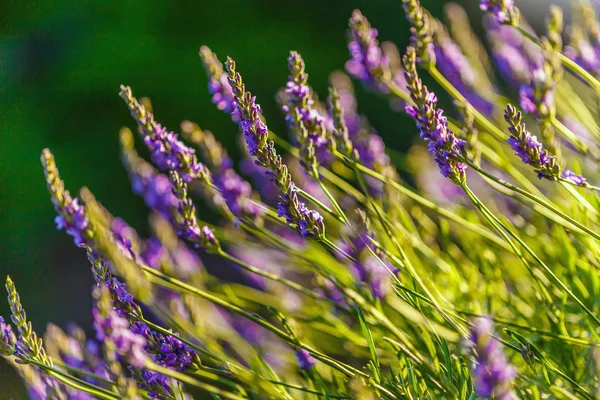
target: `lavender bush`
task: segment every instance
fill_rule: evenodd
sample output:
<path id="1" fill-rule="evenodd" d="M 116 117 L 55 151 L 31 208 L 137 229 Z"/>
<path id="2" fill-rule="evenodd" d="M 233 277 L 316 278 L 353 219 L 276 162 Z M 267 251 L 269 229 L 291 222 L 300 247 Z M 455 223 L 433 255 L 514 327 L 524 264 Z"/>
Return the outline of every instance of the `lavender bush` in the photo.
<path id="1" fill-rule="evenodd" d="M 374 94 L 385 97 L 411 117 L 422 140 L 411 149 L 400 168 L 392 162 L 379 135 L 359 111 L 350 77 L 339 71 L 331 75 L 328 97 L 322 101 L 309 84 L 309 65 L 293 50 L 287 60 L 289 75 L 277 97 L 289 132 L 271 132 L 257 100 L 232 57 L 224 63 L 204 45 L 199 52 L 209 79 L 208 91 L 217 109 L 230 114 L 246 153 L 238 168 L 214 134 L 187 120 L 178 134 L 157 122 L 148 102 L 138 101 L 129 87 L 121 86 L 120 94 L 135 123 L 135 134 L 126 127 L 120 131 L 121 155 L 133 189 L 150 208 L 151 237 L 143 238 L 120 217 L 113 216 L 86 187 L 75 197 L 65 187 L 52 152 L 42 151 L 42 163 L 59 230 L 64 230 L 87 255 L 94 279 L 94 337 L 87 338 L 81 328 L 49 326 L 43 339 L 32 329 L 12 279 L 6 280 L 11 316 L 0 320 L 0 353 L 21 375 L 32 399 L 263 399 L 405 399 L 594 399 L 600 397 L 600 243 L 600 202 L 596 185 L 600 160 L 600 129 L 598 125 L 600 30 L 593 7 L 586 2 L 577 6 L 572 28 L 565 27 L 560 8 L 552 7 L 544 35 L 538 36 L 521 20 L 513 0 L 481 1 L 490 55 L 471 29 L 464 11 L 453 3 L 446 7 L 448 26 L 428 13 L 417 0 L 403 0 L 412 40 L 401 56 L 393 44 L 379 41 L 378 32 L 357 9 L 349 19 L 347 72 Z M 230 281 L 208 275 L 201 261 L 220 259 L 231 268 Z M 198 207 L 210 207 L 222 217 L 217 227 L 198 219 Z M 454 100 L 454 108 L 444 110 L 437 97 L 444 92 Z M 426 76 L 437 84 L 428 87 L 422 82 Z M 416 188 L 402 180 L 412 175 Z"/>

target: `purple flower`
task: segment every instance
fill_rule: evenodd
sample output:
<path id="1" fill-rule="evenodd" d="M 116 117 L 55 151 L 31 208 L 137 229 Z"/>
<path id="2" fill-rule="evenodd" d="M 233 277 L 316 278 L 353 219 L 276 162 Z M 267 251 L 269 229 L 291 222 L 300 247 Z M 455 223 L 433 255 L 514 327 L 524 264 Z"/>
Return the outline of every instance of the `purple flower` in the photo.
<path id="1" fill-rule="evenodd" d="M 231 114 L 234 108 L 234 98 L 232 90 L 227 79 L 227 74 L 224 72 L 222 64 L 214 53 L 207 46 L 202 46 L 200 50 L 200 56 L 202 60 L 209 79 L 208 87 L 209 91 L 212 95 L 212 102 L 216 105 L 218 109 L 226 113 Z"/>
<path id="2" fill-rule="evenodd" d="M 317 236 L 324 230 L 324 221 L 322 216 L 316 211 L 308 209 L 305 204 L 299 201 L 297 190 L 293 182 L 291 184 L 288 193 L 281 195 L 277 208 L 279 217 L 284 217 L 289 225 L 297 224 L 302 237 Z"/>
<path id="3" fill-rule="evenodd" d="M 520 91 L 520 103 L 523 110 L 528 113 L 535 115 L 539 117 L 548 115 L 550 110 L 554 108 L 554 91 L 555 83 L 550 81 L 543 64 L 536 67 L 532 73 L 531 83 L 528 85 L 522 85 Z"/>
<path id="4" fill-rule="evenodd" d="M 594 74 L 600 74 L 600 61 L 599 54 L 590 43 L 582 32 L 578 30 L 574 30 L 570 45 L 565 47 L 564 53 L 568 57 L 584 68 L 587 71 Z"/>
<path id="5" fill-rule="evenodd" d="M 116 311 L 112 311 L 107 318 L 103 318 L 99 310 L 94 309 L 94 327 L 99 341 L 109 338 L 115 344 L 116 350 L 119 354 L 126 357 L 130 363 L 136 366 L 141 367 L 146 364 L 148 356 L 145 351 L 146 339 L 142 336 L 133 332 L 129 328 L 129 321 L 121 316 Z"/>
<path id="6" fill-rule="evenodd" d="M 260 207 L 251 201 L 253 192 L 252 187 L 249 183 L 240 177 L 232 167 L 232 162 L 230 158 L 226 156 L 217 170 L 214 174 L 214 182 L 227 206 L 233 215 L 239 218 L 245 214 L 253 217 L 265 214 L 264 210 Z"/>
<path id="7" fill-rule="evenodd" d="M 63 212 L 65 216 L 61 215 L 55 216 L 55 221 L 57 229 L 61 230 L 63 229 L 74 238 L 75 244 L 79 246 L 85 244 L 84 233 L 89 226 L 89 222 L 84 212 L 84 207 L 79 204 L 78 198 L 72 198 L 70 202 L 65 207 Z"/>
<path id="8" fill-rule="evenodd" d="M 319 162 L 330 162 L 330 157 L 327 147 L 329 143 L 327 139 L 328 133 L 326 125 L 330 126 L 331 122 L 316 109 L 311 87 L 307 84 L 309 75 L 305 73 L 305 63 L 297 52 L 291 51 L 288 58 L 288 69 L 290 73 L 285 92 L 285 103 L 282 107 L 286 115 L 286 122 L 290 131 L 294 136 L 294 140 L 299 143 L 303 164 L 310 173 L 313 166 L 317 166 Z"/>
<path id="9" fill-rule="evenodd" d="M 180 371 L 182 371 L 191 364 L 196 355 L 192 348 L 175 337 L 171 335 L 165 335 L 152 330 L 143 322 L 136 321 L 131 326 L 131 331 L 136 334 L 142 336 L 146 341 L 145 350 L 151 357 L 154 362 L 162 366 Z"/>
<path id="10" fill-rule="evenodd" d="M 11 325 L 5 323 L 4 319 L 0 316 L 0 355 L 7 357 L 13 355 L 15 348 L 15 342 L 16 338 L 12 330 Z"/>
<path id="11" fill-rule="evenodd" d="M 180 175 L 185 182 L 189 182 L 197 178 L 204 179 L 208 179 L 208 172 L 202 163 L 198 162 L 194 150 L 178 140 L 178 135 L 168 130 L 160 124 L 156 123 L 152 114 L 143 107 L 134 97 L 129 87 L 121 86 L 120 96 L 124 99 L 130 111 L 132 116 L 138 124 L 138 127 L 146 145 L 149 148 L 153 162 L 162 170 L 175 171 Z"/>
<path id="12" fill-rule="evenodd" d="M 416 56 L 414 48 L 409 47 L 403 61 L 405 65 L 405 75 L 408 83 L 407 87 L 415 104 L 414 106 L 407 106 L 406 111 L 415 120 L 420 132 L 420 137 L 428 142 L 428 149 L 433 155 L 442 175 L 448 178 L 453 182 L 460 185 L 465 181 L 466 164 L 462 162 L 464 149 L 464 141 L 455 137 L 454 133 L 448 128 L 448 122 L 441 109 L 437 108 L 438 99 L 434 93 L 428 91 L 427 87 L 423 86 L 416 70 L 415 58 Z"/>
<path id="13" fill-rule="evenodd" d="M 494 105 L 477 91 L 475 87 L 476 81 L 476 75 L 469 61 L 462 52 L 461 48 L 453 41 L 443 27 L 439 26 L 436 31 L 437 42 L 435 48 L 436 64 L 440 71 L 453 85 L 457 90 L 461 92 L 476 109 L 480 110 L 487 115 L 491 115 L 494 109 Z"/>
<path id="14" fill-rule="evenodd" d="M 527 130 L 525 125 L 522 121 L 522 113 L 509 104 L 505 112 L 505 119 L 509 124 L 509 131 L 512 135 L 507 140 L 515 154 L 521 158 L 522 162 L 530 165 L 534 167 L 539 179 L 544 178 L 555 181 L 560 174 L 561 167 L 556 162 L 555 156 L 549 155 L 548 151 L 544 149 L 542 144 Z"/>
<path id="15" fill-rule="evenodd" d="M 314 366 L 316 362 L 312 356 L 307 350 L 303 349 L 298 349 L 300 350 L 296 351 L 295 356 L 298 362 L 299 368 L 303 370 L 307 370 Z"/>
<path id="16" fill-rule="evenodd" d="M 204 171 L 204 166 L 200 163 L 195 161 L 194 150 L 188 147 L 177 139 L 177 134 L 171 131 L 167 131 L 161 124 L 155 124 L 155 128 L 154 135 L 149 135 L 144 138 L 145 143 L 151 152 L 152 159 L 157 166 L 161 169 L 170 171 L 171 170 L 179 172 L 183 179 L 188 182 L 201 175 Z"/>
<path id="17" fill-rule="evenodd" d="M 381 84 L 383 79 L 389 78 L 390 74 L 389 59 L 385 56 L 380 47 L 377 39 L 378 33 L 377 29 L 372 28 L 367 18 L 363 16 L 359 10 L 354 10 L 349 22 L 349 28 L 348 35 L 349 41 L 348 48 L 350 52 L 351 59 L 346 62 L 346 69 L 348 73 L 360 80 L 368 87 L 376 90 L 385 92 L 388 90 Z"/>
<path id="18" fill-rule="evenodd" d="M 509 24 L 516 23 L 515 15 L 514 0 L 481 0 L 480 7 L 481 11 L 486 11 L 492 14 L 495 18 L 498 23 L 505 24 L 503 23 Z"/>
<path id="19" fill-rule="evenodd" d="M 240 122 L 250 155 L 254 156 L 258 165 L 266 169 L 271 180 L 279 190 L 278 215 L 286 217 L 287 222 L 304 236 L 323 237 L 325 228 L 322 216 L 318 212 L 307 209 L 305 205 L 298 200 L 297 191 L 287 167 L 283 162 L 282 157 L 277 154 L 272 141 L 268 142 L 268 129 L 260 117 L 260 109 L 251 93 L 246 91 L 240 74 L 235 71 L 235 62 L 229 58 L 226 64 L 229 74 L 229 81 L 236 99 L 235 106 L 236 112 L 240 118 Z"/>
<path id="20" fill-rule="evenodd" d="M 148 391 L 148 396 L 153 400 L 166 400 L 174 397 L 173 391 L 170 386 L 168 377 L 159 373 L 130 365 L 128 368 L 131 373 L 133 378 L 138 384 L 138 388 Z"/>
<path id="21" fill-rule="evenodd" d="M 474 353 L 475 361 L 472 368 L 474 391 L 477 396 L 486 398 L 494 396 L 495 399 L 508 400 L 515 400 L 516 398 L 512 389 L 512 384 L 517 372 L 515 368 L 509 364 L 503 352 L 501 344 L 494 336 L 494 329 L 492 319 L 485 317 L 476 320 L 471 330 L 470 336 L 465 343 L 465 347 Z"/>
<path id="22" fill-rule="evenodd" d="M 569 170 L 563 170 L 560 178 L 564 179 L 577 186 L 586 186 L 587 183 L 585 178 Z"/>

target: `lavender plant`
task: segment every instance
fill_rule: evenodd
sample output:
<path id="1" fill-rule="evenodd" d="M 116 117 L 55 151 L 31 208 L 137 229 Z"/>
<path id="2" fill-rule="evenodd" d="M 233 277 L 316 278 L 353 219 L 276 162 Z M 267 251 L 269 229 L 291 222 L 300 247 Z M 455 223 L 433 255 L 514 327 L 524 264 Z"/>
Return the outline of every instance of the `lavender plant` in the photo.
<path id="1" fill-rule="evenodd" d="M 358 9 L 350 17 L 348 74 L 374 93 L 402 106 L 396 133 L 420 138 L 400 164 L 392 162 L 382 139 L 360 113 L 350 78 L 341 71 L 332 74 L 326 103 L 308 84 L 308 67 L 297 51 L 290 52 L 279 96 L 290 139 L 269 130 L 258 101 L 229 56 L 224 66 L 215 53 L 203 45 L 200 55 L 209 79 L 209 93 L 216 108 L 231 115 L 247 156 L 238 166 L 219 142 L 220 134 L 201 129 L 197 123 L 184 120 L 181 137 L 158 123 L 148 103 L 137 100 L 128 86 L 120 91 L 147 152 L 137 153 L 134 135 L 127 127 L 120 131 L 121 157 L 134 191 L 149 207 L 152 237 L 143 238 L 121 218 L 112 215 L 86 187 L 73 197 L 60 177 L 54 156 L 47 148 L 41 153 L 58 230 L 65 230 L 88 256 L 95 285 L 92 289 L 95 336 L 88 338 L 75 325 L 65 330 L 49 325 L 43 342 L 30 325 L 14 283 L 6 279 L 11 318 L 0 318 L 0 355 L 18 370 L 32 399 L 596 399 L 600 395 L 600 204 L 597 186 L 600 133 L 597 120 L 599 25 L 589 4 L 582 4 L 572 28 L 563 27 L 562 11 L 551 8 L 546 36 L 536 36 L 520 17 L 513 1 L 481 1 L 490 56 L 456 3 L 446 7 L 449 27 L 435 18 L 416 0 L 402 0 L 410 27 L 410 44 L 402 57 L 390 42 L 379 45 L 378 32 Z M 214 226 L 201 220 L 198 210 L 210 206 L 221 218 Z M 455 109 L 443 109 L 437 97 L 451 97 Z M 223 272 L 214 277 L 202 267 L 210 262 Z M 425 74 L 438 84 L 431 90 L 422 82 Z M 400 118 L 410 118 L 416 127 L 402 125 Z M 571 32 L 563 53 L 563 32 Z"/>

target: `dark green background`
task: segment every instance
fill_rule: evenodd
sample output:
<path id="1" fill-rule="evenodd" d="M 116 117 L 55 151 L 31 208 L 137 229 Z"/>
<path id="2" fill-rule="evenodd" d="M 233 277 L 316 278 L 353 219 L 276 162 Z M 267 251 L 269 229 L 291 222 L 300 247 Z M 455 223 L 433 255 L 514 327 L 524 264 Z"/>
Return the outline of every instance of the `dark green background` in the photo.
<path id="1" fill-rule="evenodd" d="M 340 1 L 308 0 L 302 1 L 181 1 L 176 3 L 152 1 L 26 1 L 2 2 L 0 13 L 0 276 L 11 274 L 21 295 L 23 304 L 37 331 L 42 334 L 48 321 L 64 326 L 71 320 L 89 327 L 91 278 L 84 252 L 74 246 L 70 237 L 54 228 L 54 212 L 47 193 L 39 158 L 42 148 L 48 147 L 54 152 L 63 180 L 75 195 L 82 186 L 88 186 L 111 211 L 144 232 L 146 211 L 142 201 L 131 193 L 127 177 L 119 161 L 118 132 L 123 125 L 133 126 L 126 107 L 118 96 L 119 84 L 130 85 L 136 96 L 149 96 L 153 102 L 156 118 L 170 128 L 177 130 L 181 120 L 190 118 L 211 131 L 235 153 L 236 126 L 212 105 L 206 88 L 207 80 L 198 55 L 199 46 L 206 44 L 223 60 L 227 54 L 235 59 L 249 89 L 257 96 L 272 129 L 283 131 L 283 119 L 273 97 L 287 79 L 286 59 L 289 50 L 298 50 L 306 61 L 311 85 L 325 98 L 329 72 L 342 68 L 348 57 L 345 33 L 349 16 L 354 8 L 359 8 L 379 30 L 381 39 L 393 41 L 402 48 L 407 43 L 408 31 L 400 0 Z M 385 101 L 358 88 L 361 112 L 367 114 L 390 148 L 402 151 L 410 145 L 415 127 L 403 116 L 390 111 Z M 0 362 L 0 398 L 20 398 L 24 395 L 14 374 L 4 362 Z M 441 15 L 443 2 L 432 0 L 423 2 L 434 15 Z M 476 0 L 465 1 L 478 26 L 481 20 Z M 8 316 L 7 302 L 1 301 L 0 315 Z"/>

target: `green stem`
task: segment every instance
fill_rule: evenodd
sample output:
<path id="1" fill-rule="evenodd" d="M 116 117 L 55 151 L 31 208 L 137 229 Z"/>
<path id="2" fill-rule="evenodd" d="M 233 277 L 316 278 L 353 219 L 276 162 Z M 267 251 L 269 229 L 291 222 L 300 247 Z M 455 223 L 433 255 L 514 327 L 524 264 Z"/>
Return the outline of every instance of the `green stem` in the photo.
<path id="1" fill-rule="evenodd" d="M 399 184 L 398 182 L 388 179 L 382 175 L 362 165 L 357 163 L 356 166 L 360 171 L 382 182 L 390 185 L 396 190 L 405 195 L 422 206 L 431 210 L 448 219 L 461 225 L 469 230 L 482 236 L 506 250 L 511 251 L 510 247 L 496 235 L 480 225 L 470 222 L 449 210 L 439 206 L 433 202 L 421 196 L 410 189 Z"/>
<path id="2" fill-rule="evenodd" d="M 596 79 L 588 72 L 582 67 L 574 61 L 570 59 L 562 53 L 559 53 L 559 56 L 563 65 L 573 73 L 576 75 L 578 75 L 595 90 L 600 93 L 600 82 Z M 524 36 L 537 45 L 541 47 L 542 43 L 539 39 L 521 27 L 517 25 L 516 29 Z"/>
<path id="3" fill-rule="evenodd" d="M 154 363 L 149 362 L 144 366 L 148 369 L 159 373 L 166 376 L 170 377 L 179 381 L 199 388 L 206 391 L 223 397 L 224 398 L 232 400 L 246 400 L 246 398 L 237 395 L 220 389 L 214 386 L 197 380 L 187 375 L 180 372 L 169 369 L 158 365 Z"/>
<path id="4" fill-rule="evenodd" d="M 251 273 L 258 275 L 270 280 L 280 283 L 293 289 L 316 300 L 322 300 L 322 297 L 314 293 L 310 290 L 295 282 L 281 277 L 277 275 L 260 269 L 250 265 L 224 251 L 225 250 L 220 249 L 217 254 L 227 260 L 237 265 Z"/>
<path id="5" fill-rule="evenodd" d="M 319 398 L 325 396 L 329 398 L 336 399 L 351 399 L 352 397 L 348 395 L 337 395 L 328 393 L 325 395 L 318 391 L 305 388 L 304 387 L 283 382 L 272 380 L 266 380 L 269 382 L 274 384 L 301 391 L 317 395 Z"/>
<path id="6" fill-rule="evenodd" d="M 49 375 L 54 377 L 65 384 L 83 392 L 88 393 L 101 399 L 115 400 L 119 399 L 118 395 L 107 390 L 80 379 L 42 363 L 40 363 L 34 360 L 28 360 L 28 362 L 47 371 Z"/>
<path id="7" fill-rule="evenodd" d="M 522 195 L 537 204 L 545 208 L 572 224 L 597 240 L 600 241 L 600 235 L 560 210 L 556 207 L 538 198 L 538 197 L 495 176 L 482 169 L 471 161 L 466 159 L 467 164 L 477 172 L 495 182 L 511 190 Z"/>
<path id="8" fill-rule="evenodd" d="M 250 320 L 273 333 L 288 343 L 306 350 L 315 358 L 348 376 L 353 377 L 357 375 L 366 378 L 370 376 L 357 369 L 332 358 L 294 339 L 284 332 L 270 323 L 255 314 L 247 312 L 243 309 L 205 291 L 199 289 L 145 265 L 138 265 L 145 272 L 198 297 L 202 298 L 216 305 Z"/>
<path id="9" fill-rule="evenodd" d="M 427 69 L 431 76 L 455 99 L 466 104 L 470 104 L 466 98 L 443 76 L 435 66 L 433 66 Z M 474 107 L 471 107 L 475 121 L 484 129 L 500 140 L 505 140 L 508 136 L 493 124 L 493 123 Z"/>
<path id="10" fill-rule="evenodd" d="M 466 184 L 462 187 L 475 205 L 479 207 L 495 220 L 495 223 L 510 235 L 513 239 L 517 241 L 522 248 L 533 258 L 551 280 L 565 292 L 571 299 L 575 301 L 584 312 L 598 325 L 600 325 L 600 319 L 575 295 L 554 273 L 524 241 L 495 216 L 487 208 L 475 195 Z"/>

